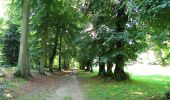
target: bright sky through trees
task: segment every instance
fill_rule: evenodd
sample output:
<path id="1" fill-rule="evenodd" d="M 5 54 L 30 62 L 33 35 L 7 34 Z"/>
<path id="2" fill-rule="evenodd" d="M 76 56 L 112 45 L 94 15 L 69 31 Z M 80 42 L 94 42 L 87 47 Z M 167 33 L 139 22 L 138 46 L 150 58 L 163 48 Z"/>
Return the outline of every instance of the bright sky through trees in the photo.
<path id="1" fill-rule="evenodd" d="M 4 3 L 5 3 L 4 0 L 0 0 L 0 17 L 4 17 L 5 16 L 5 12 Z"/>

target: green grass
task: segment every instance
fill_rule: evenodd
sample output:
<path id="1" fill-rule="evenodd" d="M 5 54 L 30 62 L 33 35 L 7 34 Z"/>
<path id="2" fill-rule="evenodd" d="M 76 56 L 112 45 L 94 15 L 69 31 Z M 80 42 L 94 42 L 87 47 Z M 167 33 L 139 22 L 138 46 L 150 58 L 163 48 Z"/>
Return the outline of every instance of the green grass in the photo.
<path id="1" fill-rule="evenodd" d="M 18 99 L 15 100 L 52 100 L 50 99 L 46 99 L 51 97 L 50 96 L 48 93 L 48 91 L 42 90 L 40 91 L 35 91 L 31 93 L 24 94 L 16 98 Z"/>
<path id="2" fill-rule="evenodd" d="M 21 78 L 14 78 L 16 79 L 10 78 L 6 78 L 6 82 L 7 86 L 5 92 L 6 90 L 7 94 L 9 94 L 13 97 L 15 97 L 15 90 L 27 83 L 28 81 Z M 12 68 L 1 68 L 1 70 L 5 71 L 6 75 L 11 75 L 13 73 L 14 69 Z M 4 100 L 8 99 L 8 98 L 4 96 L 5 97 L 0 96 L 0 100 Z M 5 80 L 1 79 L 0 80 L 2 82 Z"/>
<path id="3" fill-rule="evenodd" d="M 87 100 L 162 100 L 166 99 L 164 97 L 165 92 L 170 88 L 170 76 L 162 76 L 158 75 L 146 76 L 131 76 L 131 80 L 126 81 L 122 82 L 118 82 L 110 79 L 104 79 L 96 77 L 94 76 L 97 76 L 96 70 L 95 73 L 89 73 L 83 72 L 81 71 L 79 75 L 82 79 L 83 77 L 84 88 L 86 99 Z"/>
<path id="4" fill-rule="evenodd" d="M 7 80 L 6 84 L 7 82 L 7 87 L 5 91 L 6 91 L 8 95 L 12 96 L 13 97 L 12 98 L 16 96 L 16 92 L 15 94 L 16 91 L 14 91 L 23 85 L 27 83 L 27 80 L 26 80 L 19 78 L 15 78 L 15 80 Z M 0 96 L 0 100 L 8 100 L 8 99 L 12 97 L 6 97 L 8 96 L 6 95 L 4 96 Z"/>

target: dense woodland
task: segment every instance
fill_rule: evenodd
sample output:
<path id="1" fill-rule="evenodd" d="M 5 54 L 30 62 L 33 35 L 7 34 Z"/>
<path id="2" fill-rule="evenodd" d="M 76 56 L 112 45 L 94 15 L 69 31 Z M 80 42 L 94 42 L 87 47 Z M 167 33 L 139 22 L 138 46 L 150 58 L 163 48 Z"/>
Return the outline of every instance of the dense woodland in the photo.
<path id="1" fill-rule="evenodd" d="M 41 74 L 45 74 L 45 69 L 49 68 L 49 72 L 53 72 L 55 68 L 59 70 L 63 69 L 67 69 L 75 66 L 75 64 L 83 70 L 93 72 L 93 66 L 99 66 L 99 71 L 98 75 L 104 77 L 111 77 L 116 80 L 124 80 L 129 79 L 129 75 L 125 73 L 124 68 L 127 63 L 135 61 L 140 54 L 150 49 L 155 51 L 158 59 L 158 63 L 164 66 L 170 63 L 170 13 L 170 0 L 142 0 L 144 1 L 136 0 L 23 0 L 22 2 L 19 0 L 9 0 L 7 4 L 7 18 L 0 21 L 1 25 L 6 27 L 1 27 L 1 40 L 2 52 L 5 63 L 13 66 L 17 66 L 16 76 L 21 76 L 27 78 L 31 76 L 31 69 L 37 69 Z M 112 72 L 113 63 L 116 69 Z M 107 65 L 107 70 L 105 69 L 105 65 Z"/>

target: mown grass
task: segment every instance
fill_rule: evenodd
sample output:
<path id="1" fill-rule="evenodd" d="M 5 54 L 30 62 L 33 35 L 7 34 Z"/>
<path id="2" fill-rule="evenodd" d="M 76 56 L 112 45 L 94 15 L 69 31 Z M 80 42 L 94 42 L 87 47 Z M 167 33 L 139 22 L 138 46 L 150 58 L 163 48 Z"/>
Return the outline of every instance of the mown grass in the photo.
<path id="1" fill-rule="evenodd" d="M 170 76 L 162 76 L 158 75 L 146 76 L 137 76 L 133 75 L 131 76 L 131 80 L 119 82 L 117 81 L 115 81 L 109 78 L 105 79 L 106 78 L 99 78 L 95 76 L 97 76 L 97 72 L 95 70 L 95 73 L 88 73 L 81 71 L 80 71 L 79 75 L 83 80 L 84 85 L 83 86 L 85 92 L 86 100 L 165 100 L 165 99 L 164 95 L 167 90 L 170 89 Z"/>

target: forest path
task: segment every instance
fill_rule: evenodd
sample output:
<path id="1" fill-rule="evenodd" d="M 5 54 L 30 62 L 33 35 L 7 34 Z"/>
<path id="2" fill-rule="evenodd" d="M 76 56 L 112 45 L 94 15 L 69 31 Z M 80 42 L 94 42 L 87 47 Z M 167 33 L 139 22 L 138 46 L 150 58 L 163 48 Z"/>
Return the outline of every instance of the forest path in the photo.
<path id="1" fill-rule="evenodd" d="M 70 71 L 65 71 L 65 73 L 68 73 L 62 76 L 60 76 L 60 77 L 57 82 L 59 82 L 56 84 L 58 84 L 56 88 L 51 95 L 52 96 L 48 96 L 51 97 L 46 99 L 49 100 L 84 100 L 84 98 L 82 90 L 80 87 L 80 83 L 76 75 L 79 72 L 76 70 L 68 70 Z"/>

